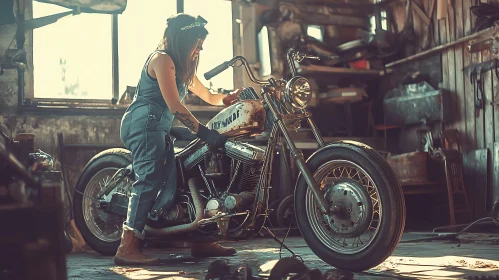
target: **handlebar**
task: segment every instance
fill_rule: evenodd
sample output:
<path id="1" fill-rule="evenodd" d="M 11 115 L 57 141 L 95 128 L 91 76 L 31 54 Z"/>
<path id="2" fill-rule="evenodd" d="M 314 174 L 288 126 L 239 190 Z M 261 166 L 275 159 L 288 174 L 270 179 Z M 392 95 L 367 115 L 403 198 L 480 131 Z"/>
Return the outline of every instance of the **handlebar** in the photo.
<path id="1" fill-rule="evenodd" d="M 209 80 L 227 69 L 229 66 L 228 61 L 227 61 L 217 66 L 211 70 L 205 73 L 204 76 L 206 80 Z"/>
<path id="2" fill-rule="evenodd" d="M 290 48 L 287 53 L 287 58 L 288 64 L 292 72 L 293 76 L 295 76 L 297 72 L 297 70 L 293 60 L 300 62 L 304 59 L 307 58 L 319 60 L 321 59 L 317 56 L 308 55 L 294 50 L 293 48 Z"/>
<path id="3" fill-rule="evenodd" d="M 251 81 L 257 84 L 266 85 L 271 82 L 264 80 L 260 80 L 256 78 L 251 70 L 247 61 L 243 56 L 235 56 L 230 60 L 222 63 L 204 74 L 205 79 L 209 80 L 224 71 L 230 66 L 234 67 L 235 62 L 240 61 L 242 65 L 245 69 Z M 316 56 L 313 56 L 298 52 L 291 48 L 287 53 L 287 58 L 289 66 L 292 71 L 294 77 L 297 71 L 295 66 L 293 60 L 300 62 L 306 58 L 315 59 L 319 60 L 320 58 Z M 236 67 L 240 67 L 240 65 Z"/>
<path id="4" fill-rule="evenodd" d="M 205 79 L 208 80 L 219 74 L 225 70 L 230 66 L 234 67 L 235 62 L 240 61 L 244 67 L 251 81 L 257 84 L 264 85 L 269 83 L 268 81 L 260 80 L 256 78 L 251 70 L 247 61 L 244 57 L 240 56 L 235 56 L 234 58 L 219 65 L 204 74 Z M 240 64 L 239 66 L 236 67 L 240 67 Z"/>

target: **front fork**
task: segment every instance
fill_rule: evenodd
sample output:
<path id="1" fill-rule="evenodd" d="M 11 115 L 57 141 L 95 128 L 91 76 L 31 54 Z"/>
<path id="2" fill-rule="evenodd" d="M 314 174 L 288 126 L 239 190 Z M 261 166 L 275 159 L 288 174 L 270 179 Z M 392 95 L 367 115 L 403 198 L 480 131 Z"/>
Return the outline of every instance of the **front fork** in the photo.
<path id="1" fill-rule="evenodd" d="M 268 105 L 270 110 L 276 118 L 278 120 L 276 122 L 289 148 L 291 155 L 294 159 L 300 171 L 308 186 L 312 192 L 315 198 L 322 213 L 325 214 L 330 212 L 330 206 L 322 195 L 320 189 L 319 185 L 314 178 L 313 175 L 307 165 L 301 150 L 297 149 L 295 144 L 291 138 L 284 122 L 282 119 L 281 115 L 276 108 L 269 98 L 268 94 L 263 94 L 264 100 Z M 313 120 L 309 117 L 307 117 L 307 120 L 312 129 L 313 133 L 317 140 L 320 147 L 324 147 L 325 143 Z"/>

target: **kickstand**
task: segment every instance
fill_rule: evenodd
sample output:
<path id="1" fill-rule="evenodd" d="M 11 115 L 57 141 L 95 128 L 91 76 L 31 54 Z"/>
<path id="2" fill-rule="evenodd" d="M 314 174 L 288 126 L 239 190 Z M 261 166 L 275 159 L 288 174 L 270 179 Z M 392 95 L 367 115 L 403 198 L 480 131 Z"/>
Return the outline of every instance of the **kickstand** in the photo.
<path id="1" fill-rule="evenodd" d="M 284 242 L 279 239 L 269 228 L 264 226 L 265 227 L 261 227 L 264 229 L 269 233 L 271 237 L 283 247 L 291 253 L 293 258 L 298 259 L 303 263 L 304 262 L 302 258 L 298 255 L 293 252 L 288 246 L 284 244 Z"/>

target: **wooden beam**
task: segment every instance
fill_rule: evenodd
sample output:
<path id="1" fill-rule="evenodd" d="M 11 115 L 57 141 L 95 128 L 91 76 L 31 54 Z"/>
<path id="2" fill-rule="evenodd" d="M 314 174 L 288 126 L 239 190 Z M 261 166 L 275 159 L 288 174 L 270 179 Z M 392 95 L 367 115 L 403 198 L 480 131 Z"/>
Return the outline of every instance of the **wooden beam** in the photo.
<path id="1" fill-rule="evenodd" d="M 456 45 L 460 44 L 465 43 L 473 39 L 486 35 L 493 35 L 493 33 L 496 29 L 496 27 L 492 27 L 481 31 L 462 38 L 446 44 L 438 46 L 423 52 L 410 56 L 406 58 L 389 63 L 384 66 L 387 68 L 391 68 L 398 65 L 415 60 L 420 58 L 425 57 L 434 53 L 440 52 Z"/>
<path id="2" fill-rule="evenodd" d="M 412 7 L 425 23 L 427 26 L 431 24 L 431 19 L 425 13 L 422 8 L 421 8 L 417 2 L 413 1 L 412 3 Z"/>
<path id="3" fill-rule="evenodd" d="M 315 65 L 300 65 L 301 70 L 303 74 L 318 73 L 342 74 L 349 74 L 354 75 L 352 74 L 363 75 L 382 75 L 383 71 L 378 70 L 364 69 L 358 69 L 338 67 L 331 67 Z"/>
<path id="4" fill-rule="evenodd" d="M 184 10 L 184 0 L 178 0 L 176 1 L 177 7 L 176 5 L 177 11 L 177 13 L 182 13 L 186 12 Z"/>
<path id="5" fill-rule="evenodd" d="M 112 17 L 112 82 L 113 94 L 113 98 L 119 100 L 119 94 L 120 96 L 119 89 L 119 55 L 118 22 L 118 14 L 113 14 Z"/>

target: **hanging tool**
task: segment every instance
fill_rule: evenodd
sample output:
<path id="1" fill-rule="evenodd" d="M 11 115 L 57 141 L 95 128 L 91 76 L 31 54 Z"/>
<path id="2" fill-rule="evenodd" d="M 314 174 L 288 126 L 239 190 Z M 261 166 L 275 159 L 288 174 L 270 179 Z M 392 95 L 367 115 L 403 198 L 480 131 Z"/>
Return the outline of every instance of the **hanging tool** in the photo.
<path id="1" fill-rule="evenodd" d="M 483 73 L 493 70 L 499 79 L 499 64 L 498 59 L 491 59 L 491 60 L 484 62 L 470 65 L 464 68 L 463 70 L 466 74 L 470 76 L 470 81 L 473 86 L 475 97 L 475 115 L 478 116 L 480 109 L 483 109 L 485 97 L 484 96 L 485 90 L 483 82 Z M 491 101 L 490 104 L 499 104 L 498 96 L 495 96 L 494 99 L 498 101 Z"/>
<path id="2" fill-rule="evenodd" d="M 482 71 L 482 65 L 478 65 L 475 69 L 476 70 L 472 72 L 470 76 L 470 81 L 473 86 L 473 88 L 475 99 L 475 117 L 479 117 L 480 109 L 483 109 L 484 85 L 482 80 L 483 76 Z"/>

